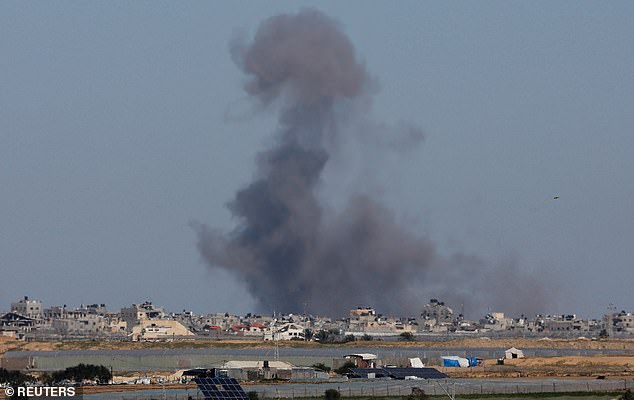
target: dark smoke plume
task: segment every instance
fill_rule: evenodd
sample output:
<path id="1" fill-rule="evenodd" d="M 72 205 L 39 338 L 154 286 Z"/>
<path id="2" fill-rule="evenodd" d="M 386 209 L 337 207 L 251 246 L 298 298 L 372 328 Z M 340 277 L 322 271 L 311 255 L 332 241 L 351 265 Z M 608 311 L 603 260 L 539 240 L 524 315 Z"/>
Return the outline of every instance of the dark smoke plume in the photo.
<path id="1" fill-rule="evenodd" d="M 345 130 L 341 128 L 356 105 L 367 100 L 372 84 L 364 66 L 356 57 L 352 44 L 333 20 L 316 10 L 305 10 L 298 13 L 272 17 L 261 25 L 251 43 L 236 42 L 230 47 L 234 60 L 250 79 L 244 88 L 248 94 L 265 106 L 274 104 L 280 107 L 279 130 L 275 145 L 258 155 L 256 177 L 252 183 L 238 192 L 228 207 L 240 223 L 231 233 L 224 233 L 196 224 L 199 250 L 209 265 L 231 271 L 243 280 L 263 311 L 296 312 L 308 303 L 311 312 L 339 315 L 358 305 L 372 305 L 382 312 L 416 312 L 427 298 L 444 294 L 432 291 L 424 292 L 426 271 L 453 270 L 450 260 L 439 260 L 430 240 L 411 234 L 399 225 L 390 211 L 366 195 L 352 195 L 343 211 L 335 212 L 321 204 L 316 194 L 323 178 L 322 174 Z M 406 147 L 421 139 L 420 130 L 408 128 L 404 139 L 381 139 L 385 147 Z"/>

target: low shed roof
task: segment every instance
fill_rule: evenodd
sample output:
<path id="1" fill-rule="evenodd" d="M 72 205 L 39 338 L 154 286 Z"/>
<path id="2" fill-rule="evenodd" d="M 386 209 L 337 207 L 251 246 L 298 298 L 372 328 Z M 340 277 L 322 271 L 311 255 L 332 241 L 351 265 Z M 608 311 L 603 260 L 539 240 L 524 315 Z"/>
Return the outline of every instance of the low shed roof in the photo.
<path id="1" fill-rule="evenodd" d="M 376 354 L 366 353 L 360 353 L 356 354 L 351 354 L 343 356 L 346 358 L 351 358 L 353 357 L 360 358 L 364 360 L 373 360 L 377 359 L 377 355 Z"/>

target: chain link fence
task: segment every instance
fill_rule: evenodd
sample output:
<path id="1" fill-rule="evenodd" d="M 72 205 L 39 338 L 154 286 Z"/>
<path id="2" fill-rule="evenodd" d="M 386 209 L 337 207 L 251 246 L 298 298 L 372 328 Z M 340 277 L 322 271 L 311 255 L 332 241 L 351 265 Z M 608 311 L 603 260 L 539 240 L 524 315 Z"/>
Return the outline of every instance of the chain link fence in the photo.
<path id="1" fill-rule="evenodd" d="M 308 383 L 261 385 L 243 385 L 245 392 L 256 392 L 259 399 L 323 398 L 325 390 L 337 389 L 343 398 L 361 397 L 365 398 L 380 397 L 403 397 L 411 394 L 413 388 L 418 388 L 430 395 L 445 395 L 449 393 L 457 395 L 491 395 L 518 395 L 532 393 L 549 393 L 584 392 L 588 393 L 617 392 L 634 389 L 634 379 L 588 380 L 481 380 L 472 379 L 465 380 L 447 380 L 370 381 L 360 380 L 320 383 Z M 194 389 L 180 389 L 164 390 L 156 389 L 139 392 L 93 394 L 84 396 L 84 400 L 147 400 L 151 399 L 164 400 L 204 400 L 202 394 Z"/>

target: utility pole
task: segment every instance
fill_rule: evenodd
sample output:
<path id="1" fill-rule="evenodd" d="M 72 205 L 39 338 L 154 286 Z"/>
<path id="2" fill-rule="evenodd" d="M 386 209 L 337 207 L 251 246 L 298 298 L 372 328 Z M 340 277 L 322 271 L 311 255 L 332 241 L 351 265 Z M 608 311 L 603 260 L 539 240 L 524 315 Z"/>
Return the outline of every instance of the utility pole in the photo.
<path id="1" fill-rule="evenodd" d="M 455 383 L 453 383 L 453 388 L 451 388 L 449 387 L 449 383 L 447 384 L 447 388 L 444 387 L 440 381 L 436 381 L 436 384 L 443 390 L 450 400 L 455 400 Z M 451 391 L 451 393 L 449 389 L 453 389 Z"/>
<path id="2" fill-rule="evenodd" d="M 277 333 L 274 333 L 275 337 L 274 335 L 275 341 L 274 339 L 275 345 L 274 361 L 279 361 L 279 337 Z"/>

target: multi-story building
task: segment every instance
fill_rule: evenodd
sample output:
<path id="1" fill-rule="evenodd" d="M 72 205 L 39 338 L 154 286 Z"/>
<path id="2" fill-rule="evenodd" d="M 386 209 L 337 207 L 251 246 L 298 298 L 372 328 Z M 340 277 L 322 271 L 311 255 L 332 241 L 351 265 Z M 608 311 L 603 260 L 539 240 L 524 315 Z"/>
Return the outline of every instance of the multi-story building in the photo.
<path id="1" fill-rule="evenodd" d="M 194 325 L 198 331 L 207 331 L 211 330 L 220 331 L 225 331 L 236 325 L 241 323 L 241 318 L 238 316 L 232 315 L 228 313 L 216 313 L 212 314 L 209 314 L 196 317 L 193 321 Z"/>
<path id="2" fill-rule="evenodd" d="M 359 307 L 356 309 L 350 310 L 349 315 L 350 321 L 350 325 L 364 325 L 375 320 L 377 317 L 376 312 L 373 308 L 369 307 Z"/>
<path id="3" fill-rule="evenodd" d="M 634 314 L 623 311 L 619 312 L 621 313 L 616 314 L 613 318 L 615 330 L 618 332 L 634 333 Z"/>
<path id="4" fill-rule="evenodd" d="M 503 312 L 494 312 L 487 314 L 484 318 L 480 320 L 480 324 L 483 329 L 490 331 L 504 331 L 510 329 L 514 326 L 514 322 L 513 318 L 509 318 L 505 317 Z"/>
<path id="5" fill-rule="evenodd" d="M 43 318 L 43 312 L 42 301 L 35 299 L 30 299 L 26 296 L 17 302 L 11 303 L 11 312 L 13 312 L 30 318 L 39 319 Z"/>
<path id="6" fill-rule="evenodd" d="M 445 305 L 445 303 L 436 299 L 430 299 L 430 302 L 424 305 L 423 308 L 418 325 L 418 330 L 439 333 L 446 332 L 455 328 L 454 324 L 457 320 L 454 316 L 453 310 L 449 307 Z"/>
<path id="7" fill-rule="evenodd" d="M 103 334 L 108 336 L 111 332 L 107 322 L 103 316 L 94 314 L 88 314 L 81 312 L 77 312 L 74 310 L 66 314 L 65 318 L 51 320 L 51 326 L 56 332 L 62 335 L 69 335 L 92 336 Z"/>
<path id="8" fill-rule="evenodd" d="M 177 337 L 194 335 L 191 331 L 180 322 L 167 315 L 162 307 L 155 306 L 150 302 L 145 302 L 141 304 L 134 304 L 130 307 L 122 308 L 120 314 L 120 319 L 116 325 L 110 324 L 110 329 L 126 327 L 125 328 L 129 336 L 133 340 L 171 340 Z"/>
<path id="9" fill-rule="evenodd" d="M 422 319 L 435 319 L 438 323 L 447 322 L 452 322 L 454 318 L 454 312 L 450 307 L 446 306 L 444 302 L 439 301 L 436 299 L 431 299 L 429 303 L 424 305 L 421 315 Z"/>
<path id="10" fill-rule="evenodd" d="M 365 334 L 372 335 L 380 335 L 385 336 L 398 335 L 402 333 L 416 333 L 416 325 L 410 324 L 409 321 L 404 322 L 397 318 L 387 318 L 377 314 L 373 308 L 367 307 L 350 310 L 349 326 L 345 334 L 351 334 L 357 336 Z"/>
<path id="11" fill-rule="evenodd" d="M 138 325 L 145 320 L 159 320 L 165 318 L 165 313 L 162 307 L 158 307 L 149 302 L 145 302 L 141 304 L 134 304 L 130 307 L 124 308 L 121 309 L 121 320 L 125 322 L 128 330 L 130 332 L 134 326 Z"/>

